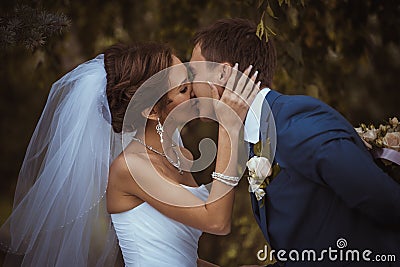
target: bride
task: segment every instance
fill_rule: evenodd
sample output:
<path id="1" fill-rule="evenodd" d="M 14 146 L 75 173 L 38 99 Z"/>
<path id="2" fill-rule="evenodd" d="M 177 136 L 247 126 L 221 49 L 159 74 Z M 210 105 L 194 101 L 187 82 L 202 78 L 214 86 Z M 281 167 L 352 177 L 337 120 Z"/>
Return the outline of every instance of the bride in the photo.
<path id="1" fill-rule="evenodd" d="M 54 84 L 43 112 L 29 145 L 19 176 L 12 213 L 0 230 L 0 246 L 7 251 L 6 266 L 112 266 L 115 262 L 117 235 L 126 266 L 216 266 L 197 258 L 198 241 L 202 231 L 215 234 L 229 234 L 234 193 L 232 189 L 239 181 L 237 174 L 238 135 L 249 106 L 256 94 L 253 82 L 245 82 L 250 69 L 244 73 L 237 83 L 237 89 L 227 90 L 219 97 L 216 87 L 209 83 L 215 99 L 214 108 L 219 124 L 218 148 L 216 165 L 210 193 L 204 185 L 198 186 L 189 171 L 191 155 L 189 151 L 177 145 L 176 128 L 166 123 L 171 116 L 176 123 L 183 123 L 196 115 L 198 102 L 194 100 L 190 83 L 180 61 L 167 46 L 159 44 L 136 44 L 132 45 L 115 45 L 106 50 L 104 54 L 77 67 Z M 152 76 L 166 69 L 172 69 L 167 72 L 169 85 L 175 84 L 171 90 L 160 92 L 158 84 L 139 90 Z M 125 131 L 133 134 L 127 145 L 123 145 L 121 138 Z M 233 85 L 238 73 L 235 67 L 227 83 Z M 159 99 L 153 107 L 146 97 Z M 183 106 L 186 112 L 173 112 Z M 225 108 L 230 105 L 230 112 Z M 139 100 L 134 100 L 140 94 Z"/>

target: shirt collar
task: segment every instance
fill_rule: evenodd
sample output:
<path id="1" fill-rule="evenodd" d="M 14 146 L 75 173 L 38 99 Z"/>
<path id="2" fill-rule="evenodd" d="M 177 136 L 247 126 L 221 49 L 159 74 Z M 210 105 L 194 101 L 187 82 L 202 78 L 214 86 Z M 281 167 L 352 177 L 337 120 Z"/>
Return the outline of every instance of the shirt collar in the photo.
<path id="1" fill-rule="evenodd" d="M 259 140 L 260 124 L 260 120 L 262 111 L 263 101 L 266 101 L 266 97 L 267 95 L 271 90 L 268 88 L 263 88 L 263 89 L 259 91 L 250 107 L 245 120 L 244 133 L 244 140 L 250 143 L 256 144 Z"/>

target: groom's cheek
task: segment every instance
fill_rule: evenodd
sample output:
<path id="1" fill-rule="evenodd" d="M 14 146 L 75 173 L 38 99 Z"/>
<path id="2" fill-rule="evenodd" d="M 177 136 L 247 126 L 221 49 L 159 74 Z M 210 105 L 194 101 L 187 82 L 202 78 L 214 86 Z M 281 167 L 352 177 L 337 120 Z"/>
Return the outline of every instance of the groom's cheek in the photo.
<path id="1" fill-rule="evenodd" d="M 192 84 L 193 88 L 193 91 L 196 97 L 204 97 L 211 98 L 211 89 L 209 85 L 203 82 L 193 82 Z"/>

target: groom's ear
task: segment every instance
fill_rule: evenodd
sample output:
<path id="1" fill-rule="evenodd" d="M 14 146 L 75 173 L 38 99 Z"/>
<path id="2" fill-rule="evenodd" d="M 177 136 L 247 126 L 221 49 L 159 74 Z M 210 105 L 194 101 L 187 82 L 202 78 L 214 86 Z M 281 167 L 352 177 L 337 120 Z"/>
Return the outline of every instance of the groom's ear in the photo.
<path id="1" fill-rule="evenodd" d="M 218 83 L 222 85 L 225 85 L 227 82 L 230 76 L 232 71 L 232 67 L 230 63 L 226 62 L 224 62 L 220 64 L 218 74 Z"/>

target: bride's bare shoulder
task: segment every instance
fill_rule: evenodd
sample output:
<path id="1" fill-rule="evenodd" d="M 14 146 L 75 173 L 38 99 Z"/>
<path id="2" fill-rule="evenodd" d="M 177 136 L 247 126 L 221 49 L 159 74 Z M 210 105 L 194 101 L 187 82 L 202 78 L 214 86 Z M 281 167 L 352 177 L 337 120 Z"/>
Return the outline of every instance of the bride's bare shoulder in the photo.
<path id="1" fill-rule="evenodd" d="M 107 184 L 108 195 L 112 195 L 112 193 L 116 193 L 118 196 L 122 192 L 129 195 L 133 195 L 137 192 L 139 187 L 136 180 L 137 176 L 141 177 L 142 170 L 148 169 L 145 165 L 149 163 L 144 160 L 140 154 L 121 153 L 121 155 L 117 156 L 112 163 L 109 170 L 108 185 Z"/>
<path id="2" fill-rule="evenodd" d="M 120 155 L 115 158 L 110 167 L 110 172 L 113 172 L 121 174 L 121 173 L 129 171 L 129 170 L 132 165 L 132 163 L 140 164 L 140 166 L 144 166 L 141 164 L 145 164 L 149 163 L 145 160 L 145 156 L 141 153 L 121 153 Z"/>

